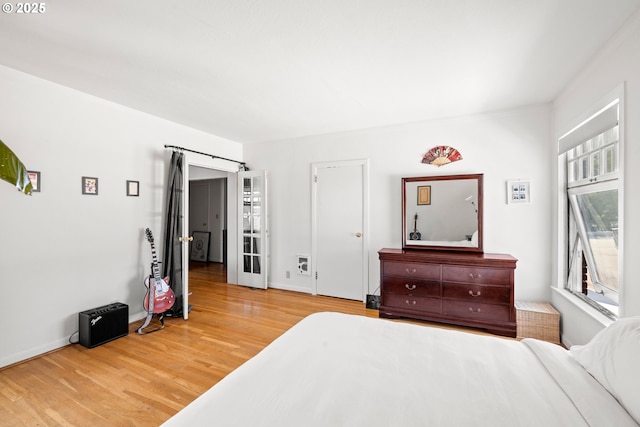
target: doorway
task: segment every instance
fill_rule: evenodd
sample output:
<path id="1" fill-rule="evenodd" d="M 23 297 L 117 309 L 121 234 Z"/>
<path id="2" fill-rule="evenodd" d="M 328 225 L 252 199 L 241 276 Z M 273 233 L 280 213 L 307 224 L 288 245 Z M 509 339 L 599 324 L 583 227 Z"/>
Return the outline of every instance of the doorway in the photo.
<path id="1" fill-rule="evenodd" d="M 227 246 L 226 240 L 227 232 L 227 177 L 210 179 L 190 179 L 189 184 L 189 236 L 193 236 L 195 232 L 206 239 L 206 246 L 202 255 L 197 260 L 206 262 L 221 263 L 226 268 L 227 256 L 226 258 Z M 190 252 L 190 262 L 197 259 Z M 190 246 L 190 251 L 193 247 L 193 241 Z"/>
<path id="2" fill-rule="evenodd" d="M 346 161 L 316 163 L 312 164 L 312 273 L 314 293 L 341 298 L 365 301 L 368 285 L 368 160 L 352 160 Z"/>
<path id="3" fill-rule="evenodd" d="M 193 155 L 187 152 L 184 155 L 184 165 L 182 177 L 183 182 L 182 207 L 181 235 L 180 240 L 182 244 L 182 274 L 183 316 L 185 320 L 189 318 L 189 285 L 190 247 L 192 236 L 191 231 L 202 226 L 202 220 L 193 227 L 190 224 L 191 182 L 196 181 L 225 179 L 226 188 L 235 188 L 237 180 L 237 165 L 228 165 L 225 160 L 207 158 L 198 154 Z M 222 245 L 223 261 L 226 266 L 226 283 L 237 283 L 237 259 L 235 255 L 237 247 L 234 239 L 226 239 Z M 224 213 L 227 231 L 224 235 L 233 236 L 237 234 L 236 211 L 236 203 L 237 197 L 235 191 L 224 190 L 226 207 Z M 196 189 L 196 194 L 194 198 L 198 198 L 198 194 L 201 189 Z M 209 226 L 208 214 L 205 223 Z"/>

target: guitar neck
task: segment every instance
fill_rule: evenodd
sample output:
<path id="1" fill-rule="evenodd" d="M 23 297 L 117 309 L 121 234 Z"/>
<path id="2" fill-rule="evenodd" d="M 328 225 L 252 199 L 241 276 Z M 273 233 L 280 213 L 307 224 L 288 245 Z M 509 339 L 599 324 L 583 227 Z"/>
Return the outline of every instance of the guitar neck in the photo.
<path id="1" fill-rule="evenodd" d="M 162 280 L 159 270 L 159 269 L 155 247 L 153 243 L 151 243 L 152 259 L 153 260 L 152 265 L 152 270 L 155 281 Z"/>

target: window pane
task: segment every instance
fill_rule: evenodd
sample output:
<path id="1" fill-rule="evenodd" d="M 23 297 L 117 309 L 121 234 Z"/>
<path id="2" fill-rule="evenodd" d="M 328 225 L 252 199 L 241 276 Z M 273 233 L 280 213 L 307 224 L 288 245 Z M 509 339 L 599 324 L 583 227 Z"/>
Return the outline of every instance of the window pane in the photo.
<path id="1" fill-rule="evenodd" d="M 251 256 L 247 255 L 244 255 L 243 260 L 244 258 L 243 267 L 243 271 L 246 273 L 251 273 Z"/>
<path id="2" fill-rule="evenodd" d="M 600 175 L 600 151 L 591 154 L 591 164 L 592 170 L 591 175 L 592 177 L 596 177 Z"/>
<path id="3" fill-rule="evenodd" d="M 256 254 L 260 254 L 260 238 L 258 237 L 253 237 L 252 240 L 252 248 L 251 253 Z"/>
<path id="4" fill-rule="evenodd" d="M 608 147 L 605 151 L 605 173 L 614 173 L 617 169 L 617 145 Z"/>
<path id="5" fill-rule="evenodd" d="M 589 245 L 593 258 L 594 270 L 597 274 L 597 281 L 602 285 L 616 291 L 618 290 L 618 249 L 617 245 L 618 235 L 618 190 L 613 190 L 603 191 L 578 195 L 577 200 L 583 224 L 585 228 Z"/>
<path id="6" fill-rule="evenodd" d="M 585 156 L 580 159 L 580 177 L 581 179 L 585 179 L 589 178 L 589 173 L 588 158 L 589 157 Z"/>

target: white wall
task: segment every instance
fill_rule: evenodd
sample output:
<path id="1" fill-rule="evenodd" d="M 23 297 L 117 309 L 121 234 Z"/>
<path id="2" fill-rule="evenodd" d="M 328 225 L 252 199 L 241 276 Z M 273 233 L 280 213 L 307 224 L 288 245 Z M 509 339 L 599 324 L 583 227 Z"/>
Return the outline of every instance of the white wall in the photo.
<path id="1" fill-rule="evenodd" d="M 144 228 L 151 227 L 159 252 L 162 247 L 164 196 L 169 151 L 164 149 L 164 144 L 177 145 L 241 160 L 241 145 L 87 95 L 4 67 L 0 67 L 0 110 L 2 114 L 0 137 L 21 159 L 29 170 L 41 171 L 42 191 L 27 198 L 6 182 L 0 182 L 0 238 L 3 246 L 0 261 L 0 286 L 3 298 L 3 308 L 0 312 L 0 367 L 64 345 L 71 334 L 78 329 L 78 312 L 116 301 L 129 304 L 131 320 L 142 315 L 142 301 L 145 290 L 142 281 L 151 260 L 149 245 L 144 237 Z M 81 195 L 81 176 L 99 177 L 99 196 Z M 140 180 L 140 197 L 126 197 L 125 180 Z"/>
<path id="2" fill-rule="evenodd" d="M 554 125 L 553 154 L 549 162 L 557 163 L 556 139 L 570 129 L 581 118 L 605 96 L 626 81 L 625 102 L 626 113 L 625 117 L 626 129 L 624 153 L 624 206 L 623 241 L 621 249 L 623 263 L 621 315 L 625 316 L 640 315 L 640 286 L 636 278 L 637 263 L 640 258 L 640 223 L 636 220 L 640 215 L 640 197 L 636 188 L 640 180 L 640 131 L 640 38 L 640 12 L 638 12 L 620 30 L 554 102 L 553 109 Z M 553 293 L 553 303 L 562 310 L 562 320 L 563 340 L 568 344 L 581 344 L 589 340 L 603 325 L 602 317 L 585 308 L 563 291 Z M 554 262 L 551 282 L 556 286 L 559 282 L 558 264 Z M 554 212 L 557 208 L 557 192 L 554 186 Z M 557 229 L 554 229 L 554 243 L 557 235 Z M 554 183 L 558 179 L 554 169 Z"/>
<path id="3" fill-rule="evenodd" d="M 244 157 L 250 169 L 268 169 L 270 194 L 271 266 L 269 286 L 308 292 L 312 289 L 311 277 L 296 274 L 295 255 L 311 253 L 311 196 L 310 169 L 313 162 L 368 158 L 370 162 L 369 292 L 375 291 L 379 285 L 379 264 L 377 251 L 384 247 L 401 247 L 401 177 L 412 176 L 476 173 L 484 173 L 484 252 L 508 253 L 519 259 L 516 271 L 516 298 L 526 300 L 549 300 L 551 214 L 550 177 L 554 164 L 549 163 L 550 109 L 549 105 L 515 109 L 502 112 L 311 137 L 244 146 Z M 462 153 L 463 160 L 440 168 L 421 163 L 422 155 L 435 145 L 452 145 Z M 506 204 L 506 181 L 512 179 L 531 180 L 531 204 L 511 205 Z M 286 279 L 286 271 L 291 271 L 291 277 Z"/>

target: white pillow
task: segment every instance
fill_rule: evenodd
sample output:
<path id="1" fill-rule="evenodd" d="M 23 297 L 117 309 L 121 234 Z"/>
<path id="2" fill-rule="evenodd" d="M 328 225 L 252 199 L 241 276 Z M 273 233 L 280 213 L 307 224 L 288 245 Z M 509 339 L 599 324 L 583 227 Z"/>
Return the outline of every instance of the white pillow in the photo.
<path id="1" fill-rule="evenodd" d="M 577 361 L 624 406 L 627 411 L 639 424 L 640 422 L 640 317 L 632 317 L 628 318 L 621 318 L 594 336 L 592 340 L 585 345 L 578 345 L 570 347 L 570 352 Z"/>

